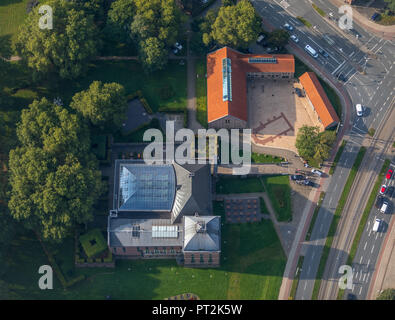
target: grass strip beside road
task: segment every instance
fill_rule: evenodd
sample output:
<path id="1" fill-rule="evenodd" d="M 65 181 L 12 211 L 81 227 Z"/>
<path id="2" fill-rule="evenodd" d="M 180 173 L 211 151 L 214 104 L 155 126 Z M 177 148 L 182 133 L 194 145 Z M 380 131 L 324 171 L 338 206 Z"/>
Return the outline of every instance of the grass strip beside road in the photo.
<path id="1" fill-rule="evenodd" d="M 315 4 L 313 3 L 312 5 L 315 10 L 323 17 L 327 16 L 326 15 L 326 13 L 320 8 Z"/>
<path id="2" fill-rule="evenodd" d="M 316 300 L 318 297 L 321 281 L 329 254 L 340 217 L 345 205 L 352 186 L 361 163 L 366 151 L 366 147 L 361 147 L 358 153 L 354 163 L 351 169 L 347 180 L 344 187 L 336 209 L 334 215 L 323 250 L 320 262 L 318 269 L 313 291 L 312 296 L 312 300 Z"/>
<path id="3" fill-rule="evenodd" d="M 309 28 L 313 27 L 312 26 L 312 24 L 302 17 L 300 16 L 298 16 L 297 19 L 302 23 Z"/>
<path id="4" fill-rule="evenodd" d="M 307 231 L 305 241 L 309 241 L 311 236 L 312 230 L 314 225 L 323 200 L 325 195 L 325 192 L 321 192 L 319 199 L 319 200 L 315 209 L 313 215 L 312 219 L 310 223 L 308 233 Z"/>
<path id="5" fill-rule="evenodd" d="M 331 176 L 334 172 L 339 160 L 346 145 L 347 141 L 345 140 L 343 140 L 342 143 L 337 152 L 333 162 L 329 171 L 329 173 Z"/>

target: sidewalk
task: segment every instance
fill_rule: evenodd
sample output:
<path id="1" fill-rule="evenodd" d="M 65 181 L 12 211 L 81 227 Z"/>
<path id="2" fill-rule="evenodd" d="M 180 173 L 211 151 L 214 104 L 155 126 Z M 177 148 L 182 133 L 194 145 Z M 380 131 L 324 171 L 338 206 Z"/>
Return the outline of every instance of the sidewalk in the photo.
<path id="1" fill-rule="evenodd" d="M 360 13 L 354 8 L 352 12 L 353 12 L 353 19 L 362 27 L 364 27 L 369 31 L 387 40 L 394 40 L 395 38 L 395 26 L 386 26 L 380 25 L 371 21 Z M 342 0 L 330 0 L 330 1 L 334 6 L 339 7 L 345 5 L 345 2 Z"/>

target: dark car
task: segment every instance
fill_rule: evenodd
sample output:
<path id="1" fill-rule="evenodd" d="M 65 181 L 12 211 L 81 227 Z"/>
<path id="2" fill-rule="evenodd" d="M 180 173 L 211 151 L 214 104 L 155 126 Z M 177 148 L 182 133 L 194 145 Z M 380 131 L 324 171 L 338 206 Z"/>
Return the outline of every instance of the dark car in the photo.
<path id="1" fill-rule="evenodd" d="M 295 90 L 296 94 L 300 97 L 304 97 L 303 91 L 301 89 L 297 88 L 295 88 Z"/>
<path id="2" fill-rule="evenodd" d="M 347 80 L 347 78 L 341 73 L 340 75 L 339 73 L 338 79 L 341 81 L 346 82 Z"/>
<path id="3" fill-rule="evenodd" d="M 315 184 L 311 181 L 307 179 L 305 180 L 304 181 L 304 185 L 313 187 L 314 185 Z"/>
<path id="4" fill-rule="evenodd" d="M 371 16 L 371 20 L 375 21 L 376 20 L 377 20 L 380 15 L 380 14 L 376 12 Z"/>
<path id="5" fill-rule="evenodd" d="M 384 199 L 384 197 L 382 196 L 378 196 L 376 201 L 375 206 L 377 209 L 380 209 L 383 203 Z"/>
<path id="6" fill-rule="evenodd" d="M 296 181 L 305 179 L 304 178 L 304 176 L 302 175 L 291 175 L 291 180 Z"/>
<path id="7" fill-rule="evenodd" d="M 355 294 L 349 293 L 348 292 L 347 299 L 348 300 L 357 300 L 357 298 Z"/>
<path id="8" fill-rule="evenodd" d="M 319 49 L 319 53 L 322 55 L 326 58 L 330 57 L 329 56 L 329 55 L 325 50 L 321 49 Z"/>
<path id="9" fill-rule="evenodd" d="M 388 187 L 387 191 L 387 195 L 389 198 L 393 198 L 395 194 L 394 195 L 395 189 L 395 187 L 393 186 L 389 186 L 391 187 Z"/>

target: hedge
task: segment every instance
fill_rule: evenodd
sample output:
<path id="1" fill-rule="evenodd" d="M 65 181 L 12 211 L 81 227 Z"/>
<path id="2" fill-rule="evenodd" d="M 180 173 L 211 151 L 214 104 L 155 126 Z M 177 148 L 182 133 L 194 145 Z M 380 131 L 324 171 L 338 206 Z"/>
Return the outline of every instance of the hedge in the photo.
<path id="1" fill-rule="evenodd" d="M 153 114 L 153 111 L 146 99 L 145 99 L 141 90 L 137 90 L 136 92 L 129 94 L 126 97 L 127 101 L 133 100 L 137 98 L 138 98 L 147 112 L 147 113 L 152 114 Z"/>

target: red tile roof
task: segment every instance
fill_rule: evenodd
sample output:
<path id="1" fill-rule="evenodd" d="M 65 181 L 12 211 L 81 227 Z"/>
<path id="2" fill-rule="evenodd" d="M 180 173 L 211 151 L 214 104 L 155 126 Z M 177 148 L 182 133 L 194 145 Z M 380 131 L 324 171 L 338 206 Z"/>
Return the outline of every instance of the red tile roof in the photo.
<path id="1" fill-rule="evenodd" d="M 270 55 L 243 54 L 226 46 L 207 55 L 207 103 L 208 123 L 229 115 L 247 121 L 247 88 L 246 73 L 251 72 L 278 72 L 295 73 L 295 64 L 293 55 L 284 54 Z M 231 67 L 232 73 L 231 77 L 232 85 L 232 101 L 223 101 L 222 59 L 229 58 L 231 61 Z M 278 63 L 249 63 L 248 58 L 276 58 Z"/>
<path id="2" fill-rule="evenodd" d="M 299 79 L 307 95 L 314 107 L 319 117 L 325 128 L 327 128 L 332 125 L 337 124 L 340 120 L 334 108 L 326 94 L 315 73 L 311 72 L 305 72 Z"/>

